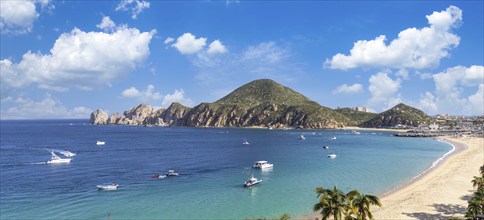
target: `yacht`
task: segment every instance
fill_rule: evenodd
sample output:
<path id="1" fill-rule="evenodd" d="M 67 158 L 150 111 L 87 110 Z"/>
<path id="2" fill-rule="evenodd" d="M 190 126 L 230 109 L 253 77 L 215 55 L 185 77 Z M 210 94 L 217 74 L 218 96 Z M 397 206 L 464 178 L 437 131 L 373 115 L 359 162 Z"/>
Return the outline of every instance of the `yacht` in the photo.
<path id="1" fill-rule="evenodd" d="M 160 173 L 157 173 L 151 177 L 153 178 L 162 179 L 167 177 L 167 175 L 160 175 Z"/>
<path id="2" fill-rule="evenodd" d="M 256 161 L 253 166 L 253 168 L 260 169 L 264 169 L 273 168 L 273 164 L 271 164 L 266 161 Z"/>
<path id="3" fill-rule="evenodd" d="M 245 145 L 247 145 L 251 144 L 247 141 L 246 141 L 241 144 Z"/>
<path id="4" fill-rule="evenodd" d="M 323 145 L 322 148 L 325 149 L 329 149 L 329 146 L 327 145 Z"/>
<path id="5" fill-rule="evenodd" d="M 298 138 L 300 140 L 305 140 L 307 138 L 303 137 L 305 136 L 301 134 Z"/>
<path id="6" fill-rule="evenodd" d="M 167 174 L 165 175 L 168 176 L 177 176 L 180 175 L 173 170 L 169 170 Z"/>
<path id="7" fill-rule="evenodd" d="M 336 156 L 336 154 L 334 153 L 330 153 L 326 155 L 330 158 L 335 158 Z"/>
<path id="8" fill-rule="evenodd" d="M 51 159 L 46 162 L 50 164 L 67 163 L 71 163 L 69 162 L 73 159 L 71 158 L 62 158 L 58 156 L 52 151 L 51 152 Z"/>
<path id="9" fill-rule="evenodd" d="M 360 132 L 353 130 L 351 133 L 351 134 L 358 135 L 360 134 Z"/>
<path id="10" fill-rule="evenodd" d="M 105 142 L 103 141 L 98 141 L 97 140 L 96 145 L 105 145 Z"/>
<path id="11" fill-rule="evenodd" d="M 254 185 L 259 184 L 261 181 L 262 183 L 262 180 L 258 180 L 258 179 L 252 176 L 244 183 L 244 187 L 250 187 Z"/>
<path id="12" fill-rule="evenodd" d="M 115 183 L 104 183 L 100 185 L 97 185 L 98 190 L 117 190 L 117 189 L 119 185 Z"/>
<path id="13" fill-rule="evenodd" d="M 336 140 L 337 138 L 334 136 L 329 139 L 333 140 Z"/>

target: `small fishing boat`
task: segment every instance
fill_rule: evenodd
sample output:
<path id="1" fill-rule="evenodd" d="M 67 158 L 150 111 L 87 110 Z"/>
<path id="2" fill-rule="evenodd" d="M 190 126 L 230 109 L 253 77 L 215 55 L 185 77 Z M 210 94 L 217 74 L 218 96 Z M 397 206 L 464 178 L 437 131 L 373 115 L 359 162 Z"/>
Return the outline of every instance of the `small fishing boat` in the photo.
<path id="1" fill-rule="evenodd" d="M 117 190 L 117 189 L 119 185 L 115 183 L 104 183 L 100 185 L 97 185 L 98 190 Z"/>
<path id="2" fill-rule="evenodd" d="M 260 169 L 266 169 L 273 168 L 273 164 L 271 164 L 266 161 L 256 161 L 253 166 L 253 168 Z"/>
<path id="3" fill-rule="evenodd" d="M 251 144 L 247 141 L 246 141 L 241 144 L 245 145 L 247 145 Z"/>
<path id="4" fill-rule="evenodd" d="M 327 145 L 323 145 L 322 148 L 325 149 L 329 149 L 329 146 Z"/>
<path id="5" fill-rule="evenodd" d="M 162 179 L 167 177 L 167 175 L 160 175 L 160 173 L 157 173 L 150 178 L 153 178 Z"/>
<path id="6" fill-rule="evenodd" d="M 329 139 L 333 140 L 336 140 L 337 138 L 334 136 Z"/>
<path id="7" fill-rule="evenodd" d="M 69 162 L 73 159 L 71 158 L 62 158 L 58 156 L 52 151 L 51 152 L 51 159 L 48 161 L 47 162 L 48 164 L 52 164 L 67 163 L 71 163 Z"/>
<path id="8" fill-rule="evenodd" d="M 301 134 L 298 138 L 300 140 L 305 140 L 307 138 L 303 137 L 305 136 Z"/>
<path id="9" fill-rule="evenodd" d="M 180 175 L 173 170 L 169 170 L 167 174 L 165 175 L 168 176 L 177 176 Z"/>
<path id="10" fill-rule="evenodd" d="M 360 134 L 360 132 L 353 130 L 351 133 L 351 134 L 358 135 Z"/>
<path id="11" fill-rule="evenodd" d="M 103 141 L 97 141 L 96 144 L 96 145 L 100 146 L 98 145 L 105 145 L 105 142 Z"/>
<path id="12" fill-rule="evenodd" d="M 262 183 L 262 180 L 258 180 L 258 179 L 252 176 L 244 183 L 244 187 L 250 187 L 260 183 L 261 181 Z"/>
<path id="13" fill-rule="evenodd" d="M 335 158 L 336 156 L 336 154 L 334 153 L 330 153 L 326 155 L 330 158 Z"/>

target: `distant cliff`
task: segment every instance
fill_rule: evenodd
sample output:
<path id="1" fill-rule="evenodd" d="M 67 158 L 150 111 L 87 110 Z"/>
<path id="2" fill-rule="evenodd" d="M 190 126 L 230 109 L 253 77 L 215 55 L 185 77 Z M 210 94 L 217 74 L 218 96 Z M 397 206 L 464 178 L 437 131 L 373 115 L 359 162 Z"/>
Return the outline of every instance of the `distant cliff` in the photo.
<path id="1" fill-rule="evenodd" d="M 380 114 L 358 112 L 347 108 L 334 110 L 320 105 L 301 94 L 272 80 L 266 79 L 253 81 L 238 88 L 226 96 L 213 103 L 202 103 L 192 108 L 184 106 L 179 103 L 173 103 L 166 109 L 154 109 L 151 105 L 141 104 L 121 114 L 117 113 L 110 115 L 99 109 L 91 113 L 90 123 L 97 125 L 110 124 L 127 125 L 162 126 L 226 127 L 245 127 L 256 126 L 280 128 L 299 128 L 310 129 L 341 128 L 348 126 L 381 127 L 393 126 L 398 124 L 407 125 L 415 125 L 427 123 L 432 119 L 419 110 L 402 104 Z"/>
<path id="2" fill-rule="evenodd" d="M 361 124 L 362 127 L 393 127 L 397 125 L 416 126 L 424 124 L 428 124 L 433 123 L 433 119 L 422 111 L 404 104 L 400 103 L 394 107 L 373 117 L 373 118 Z"/>
<path id="3" fill-rule="evenodd" d="M 329 108 L 321 106 L 315 102 L 289 88 L 267 79 L 253 81 L 241 87 L 219 100 L 213 103 L 202 103 L 192 108 L 186 107 L 178 103 L 173 103 L 166 109 L 162 109 L 156 110 L 152 107 L 146 104 L 139 105 L 128 111 L 123 114 L 115 113 L 107 118 L 107 113 L 97 110 L 91 114 L 91 124 L 147 125 L 168 126 L 224 127 L 270 126 L 278 128 L 339 128 L 343 127 L 348 123 L 348 119 L 341 114 Z"/>

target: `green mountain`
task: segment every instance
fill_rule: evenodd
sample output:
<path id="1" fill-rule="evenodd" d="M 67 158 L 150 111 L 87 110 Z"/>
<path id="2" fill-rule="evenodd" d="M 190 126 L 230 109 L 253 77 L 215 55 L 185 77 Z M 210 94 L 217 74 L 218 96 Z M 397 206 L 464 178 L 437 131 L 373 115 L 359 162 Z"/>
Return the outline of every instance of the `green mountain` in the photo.
<path id="1" fill-rule="evenodd" d="M 429 124 L 433 122 L 433 119 L 422 111 L 407 105 L 400 103 L 394 107 L 384 112 L 377 115 L 371 119 L 361 124 L 362 127 L 392 127 L 397 125 L 416 126 L 424 124 Z"/>
<path id="2" fill-rule="evenodd" d="M 339 109 L 335 109 L 335 111 L 343 115 L 348 118 L 348 126 L 359 126 L 363 123 L 370 120 L 371 119 L 377 115 L 376 113 L 366 112 L 357 111 L 353 109 L 349 108 L 337 108 Z"/>
<path id="3" fill-rule="evenodd" d="M 303 95 L 270 79 L 261 79 L 253 81 L 238 88 L 226 96 L 213 103 L 203 103 L 191 109 L 187 114 L 184 121 L 178 125 L 197 126 L 212 126 L 216 127 L 233 126 L 241 127 L 250 126 L 270 126 L 280 128 L 286 127 L 301 128 L 336 128 L 343 127 L 349 119 L 329 108 L 321 106 Z"/>

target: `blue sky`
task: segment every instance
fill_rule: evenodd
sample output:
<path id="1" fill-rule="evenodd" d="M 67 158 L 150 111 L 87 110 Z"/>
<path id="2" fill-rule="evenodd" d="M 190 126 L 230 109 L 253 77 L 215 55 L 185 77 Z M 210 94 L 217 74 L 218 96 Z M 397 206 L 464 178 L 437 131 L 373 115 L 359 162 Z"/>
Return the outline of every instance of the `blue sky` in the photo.
<path id="1" fill-rule="evenodd" d="M 329 108 L 365 106 L 377 112 L 383 111 L 401 102 L 420 108 L 429 114 L 484 115 L 484 34 L 483 1 L 242 1 L 164 1 L 136 0 L 102 1 L 1 0 L 1 21 L 1 119 L 50 118 L 87 118 L 93 110 L 100 108 L 110 113 L 125 111 L 140 103 L 147 103 L 158 108 L 167 107 L 173 100 L 189 106 L 215 101 L 238 87 L 255 79 L 269 78 L 290 87 Z"/>

